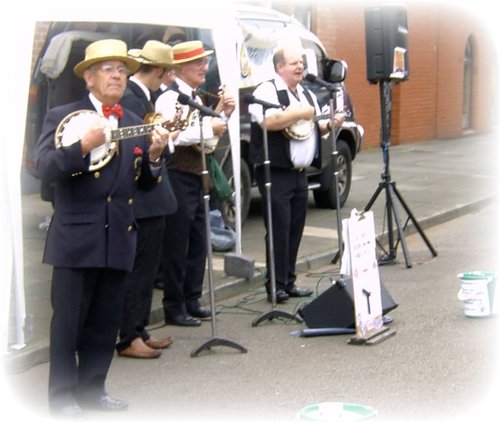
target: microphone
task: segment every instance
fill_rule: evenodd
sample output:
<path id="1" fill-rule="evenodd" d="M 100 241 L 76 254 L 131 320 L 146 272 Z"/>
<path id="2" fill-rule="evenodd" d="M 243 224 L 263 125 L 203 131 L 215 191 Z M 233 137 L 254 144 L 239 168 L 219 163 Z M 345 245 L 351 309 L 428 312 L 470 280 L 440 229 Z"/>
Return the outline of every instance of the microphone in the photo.
<path id="1" fill-rule="evenodd" d="M 332 91 L 335 89 L 334 85 L 323 80 L 317 77 L 316 75 L 310 73 L 305 76 L 306 80 L 312 83 L 315 83 L 323 87 L 324 87 L 330 91 Z"/>
<path id="2" fill-rule="evenodd" d="M 178 101 L 182 104 L 184 105 L 188 105 L 191 107 L 198 109 L 202 114 L 213 117 L 218 117 L 220 119 L 221 115 L 210 108 L 203 105 L 190 98 L 189 96 L 183 93 L 179 93 L 178 97 Z"/>
<path id="3" fill-rule="evenodd" d="M 257 98 L 253 95 L 247 93 L 244 97 L 244 101 L 248 104 L 254 104 L 252 103 L 258 104 L 266 108 L 282 108 L 282 106 L 278 104 L 275 104 L 264 101 Z"/>

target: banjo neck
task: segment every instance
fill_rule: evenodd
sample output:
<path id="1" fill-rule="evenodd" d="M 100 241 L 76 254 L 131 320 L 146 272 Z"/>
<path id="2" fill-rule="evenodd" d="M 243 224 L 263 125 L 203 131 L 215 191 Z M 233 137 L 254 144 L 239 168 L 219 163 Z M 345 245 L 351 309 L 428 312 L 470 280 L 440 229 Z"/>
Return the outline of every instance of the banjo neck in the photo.
<path id="1" fill-rule="evenodd" d="M 160 125 L 164 128 L 170 131 L 179 130 L 183 130 L 185 123 L 184 121 L 173 120 L 175 121 L 160 121 L 153 123 L 139 125 L 126 127 L 117 128 L 110 131 L 111 141 L 115 141 L 119 140 L 126 139 L 149 134 L 154 130 L 155 126 Z"/>
<path id="2" fill-rule="evenodd" d="M 321 120 L 328 119 L 331 117 L 329 113 L 325 114 L 318 115 L 313 117 L 313 121 L 316 122 L 320 121 Z M 351 116 L 351 112 L 349 111 L 345 111 L 341 112 L 335 112 L 337 113 L 341 113 L 345 115 L 346 117 L 350 117 Z"/>

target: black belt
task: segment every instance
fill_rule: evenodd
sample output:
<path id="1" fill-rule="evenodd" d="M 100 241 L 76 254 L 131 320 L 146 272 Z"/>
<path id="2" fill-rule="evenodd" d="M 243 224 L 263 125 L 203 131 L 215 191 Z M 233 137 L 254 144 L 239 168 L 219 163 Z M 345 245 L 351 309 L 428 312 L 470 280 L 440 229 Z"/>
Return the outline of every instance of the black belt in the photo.
<path id="1" fill-rule="evenodd" d="M 303 172 L 305 169 L 305 167 L 300 167 L 298 168 L 293 168 L 290 170 L 297 172 Z"/>

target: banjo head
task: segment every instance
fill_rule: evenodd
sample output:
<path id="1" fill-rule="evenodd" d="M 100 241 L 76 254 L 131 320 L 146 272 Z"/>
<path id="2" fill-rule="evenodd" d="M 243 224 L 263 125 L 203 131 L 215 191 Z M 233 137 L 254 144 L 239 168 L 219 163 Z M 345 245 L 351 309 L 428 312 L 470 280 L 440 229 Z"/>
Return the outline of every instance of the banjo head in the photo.
<path id="1" fill-rule="evenodd" d="M 117 146 L 117 142 L 111 140 L 110 128 L 108 120 L 99 115 L 97 112 L 90 110 L 78 110 L 67 115 L 61 122 L 56 130 L 55 141 L 56 148 L 68 146 L 79 141 L 89 127 L 100 124 L 104 125 L 106 133 L 106 142 L 90 151 L 90 162 L 89 171 L 94 171 L 99 169 L 106 165 L 113 157 Z"/>
<path id="2" fill-rule="evenodd" d="M 293 124 L 289 127 L 283 130 L 284 134 L 292 141 L 302 141 L 308 139 L 312 133 L 314 129 L 314 124 L 313 120 L 299 120 Z"/>

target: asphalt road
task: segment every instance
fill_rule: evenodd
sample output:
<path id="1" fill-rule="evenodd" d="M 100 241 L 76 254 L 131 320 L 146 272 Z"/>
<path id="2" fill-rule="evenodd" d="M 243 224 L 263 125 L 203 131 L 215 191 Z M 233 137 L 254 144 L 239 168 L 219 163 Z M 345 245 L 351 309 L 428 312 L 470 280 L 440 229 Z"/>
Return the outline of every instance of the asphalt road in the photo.
<path id="1" fill-rule="evenodd" d="M 389 314 L 395 319 L 389 326 L 395 335 L 376 345 L 348 345 L 351 335 L 300 337 L 291 333 L 306 326 L 287 319 L 272 319 L 252 328 L 252 321 L 270 309 L 262 289 L 250 287 L 245 293 L 220 302 L 215 334 L 224 339 L 231 339 L 248 350 L 246 354 L 227 346 L 212 347 L 193 358 L 190 353 L 215 335 L 209 322 L 205 322 L 200 329 L 157 325 L 152 328 L 156 337 L 171 335 L 175 342 L 159 359 L 150 361 L 115 358 L 108 379 L 108 389 L 111 395 L 130 401 L 129 410 L 124 414 L 106 415 L 106 419 L 134 420 L 279 421 L 300 420 L 299 413 L 305 406 L 326 402 L 358 403 L 377 410 L 376 421 L 473 421 L 498 420 L 498 390 L 499 322 L 497 318 L 472 318 L 465 316 L 463 304 L 456 297 L 461 284 L 457 276 L 459 272 L 478 270 L 498 273 L 498 205 L 494 204 L 428 229 L 424 232 L 439 253 L 434 258 L 418 233 L 406 237 L 413 264 L 412 268 L 406 268 L 400 247 L 396 264 L 378 268 L 383 283 L 399 306 Z M 42 364 L 16 375 L 9 375 L 5 379 L 10 394 L 5 393 L 2 411 L 16 410 L 16 418 L 26 416 L 33 420 L 46 418 L 48 364 Z M 338 266 L 328 265 L 300 276 L 300 285 L 312 288 L 320 295 L 338 275 Z M 293 313 L 301 303 L 297 298 L 277 308 Z M 98 421 L 104 415 L 92 412 L 89 417 Z"/>

